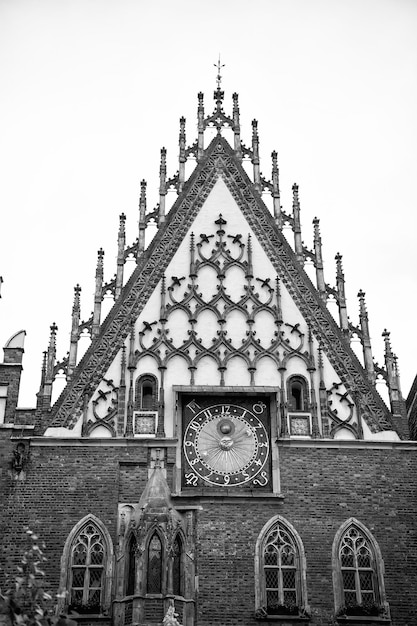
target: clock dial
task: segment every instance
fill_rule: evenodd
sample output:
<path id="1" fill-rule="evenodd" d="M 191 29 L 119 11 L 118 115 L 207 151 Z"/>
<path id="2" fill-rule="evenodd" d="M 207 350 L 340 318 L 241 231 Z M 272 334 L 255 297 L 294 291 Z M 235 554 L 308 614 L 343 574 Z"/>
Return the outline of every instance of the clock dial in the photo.
<path id="1" fill-rule="evenodd" d="M 243 406 L 236 403 L 215 402 L 202 408 L 198 400 L 190 402 L 186 407 L 191 416 L 185 428 L 183 441 L 184 479 L 185 486 L 194 487 L 201 485 L 223 487 L 241 486 L 249 483 L 253 486 L 264 486 L 268 483 L 267 464 L 269 457 L 269 440 L 266 424 L 267 412 L 265 402 L 247 403 Z"/>

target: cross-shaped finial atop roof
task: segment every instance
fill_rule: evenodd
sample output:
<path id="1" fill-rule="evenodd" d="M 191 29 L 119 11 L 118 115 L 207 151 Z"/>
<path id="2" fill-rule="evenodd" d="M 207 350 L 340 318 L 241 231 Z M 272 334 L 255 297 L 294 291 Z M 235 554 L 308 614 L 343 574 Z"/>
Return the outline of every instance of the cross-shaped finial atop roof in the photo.
<path id="1" fill-rule="evenodd" d="M 221 64 L 220 55 L 219 53 L 219 58 L 217 64 L 214 64 L 214 65 L 217 69 L 217 75 L 216 79 L 217 83 L 217 89 L 220 90 L 221 86 L 221 81 L 222 77 L 221 74 L 221 70 L 224 66 L 225 68 L 225 64 Z"/>

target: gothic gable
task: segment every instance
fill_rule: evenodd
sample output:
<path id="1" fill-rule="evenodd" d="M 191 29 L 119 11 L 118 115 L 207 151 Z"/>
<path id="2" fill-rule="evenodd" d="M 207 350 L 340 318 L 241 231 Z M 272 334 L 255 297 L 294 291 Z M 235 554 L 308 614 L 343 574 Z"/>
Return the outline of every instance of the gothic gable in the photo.
<path id="1" fill-rule="evenodd" d="M 198 367 L 205 357 L 214 359 L 218 373 L 217 385 L 232 384 L 227 378 L 228 363 L 239 358 L 244 364 L 247 385 L 262 384 L 256 377 L 262 359 L 270 358 L 276 370 L 297 355 L 307 374 L 326 363 L 336 375 L 334 393 L 347 397 L 347 415 L 355 405 L 371 431 L 393 430 L 390 416 L 384 404 L 368 380 L 361 366 L 275 222 L 226 140 L 217 135 L 207 150 L 151 244 L 138 261 L 138 265 L 90 347 L 77 367 L 70 381 L 53 408 L 50 426 L 74 427 L 88 401 L 96 407 L 103 395 L 113 398 L 105 414 L 96 412 L 110 436 L 114 435 L 113 419 L 116 403 L 110 387 L 118 384 L 111 375 L 112 363 L 116 363 L 119 372 L 125 358 L 132 358 L 135 367 L 148 356 L 156 360 L 156 373 L 177 356 L 185 358 L 190 385 L 198 383 Z M 188 333 L 180 343 L 166 334 L 168 318 L 182 312 L 185 316 Z M 213 318 L 216 331 L 205 346 L 198 334 L 198 318 L 204 315 Z M 241 291 L 229 297 L 233 281 L 227 286 L 226 274 L 232 272 L 239 276 Z M 270 337 L 261 338 L 263 324 L 256 322 L 265 315 L 275 330 Z M 232 319 L 238 320 L 244 330 L 244 341 L 239 343 L 232 336 L 236 326 Z M 200 291 L 210 283 L 197 277 L 204 272 L 212 276 L 211 291 L 204 294 Z M 159 309 L 156 317 L 149 316 L 152 301 Z M 236 217 L 236 225 L 224 209 L 229 205 L 234 207 L 230 214 Z M 291 314 L 283 314 L 282 302 L 287 301 Z M 253 256 L 263 259 L 254 271 Z M 213 227 L 211 231 L 199 226 L 199 222 Z M 341 417 L 336 410 L 334 424 Z M 277 374 L 277 387 L 282 383 Z"/>

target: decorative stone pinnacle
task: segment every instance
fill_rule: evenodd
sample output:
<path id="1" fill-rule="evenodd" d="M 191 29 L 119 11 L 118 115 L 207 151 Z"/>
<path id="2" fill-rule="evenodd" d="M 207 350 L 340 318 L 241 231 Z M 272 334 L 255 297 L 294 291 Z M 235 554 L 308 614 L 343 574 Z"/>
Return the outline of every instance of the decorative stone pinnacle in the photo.
<path id="1" fill-rule="evenodd" d="M 365 293 L 362 289 L 360 289 L 357 295 L 360 300 L 363 301 L 364 301 Z"/>
<path id="2" fill-rule="evenodd" d="M 258 122 L 255 118 L 253 121 L 252 119 L 252 124 L 253 138 L 258 138 L 258 131 L 257 133 L 258 126 Z"/>
<path id="3" fill-rule="evenodd" d="M 273 150 L 271 154 L 272 159 L 272 163 L 273 171 L 278 168 L 278 156 L 277 151 Z"/>
<path id="4" fill-rule="evenodd" d="M 213 64 L 215 65 L 213 66 L 217 68 L 217 74 L 216 78 L 217 86 L 217 90 L 220 91 L 221 87 L 221 79 L 222 81 L 221 71 L 225 66 L 225 64 L 221 64 L 220 53 L 219 56 L 217 64 Z"/>
<path id="5" fill-rule="evenodd" d="M 103 260 L 104 254 L 105 254 L 103 249 L 101 247 L 98 251 L 98 258 L 99 262 Z"/>
<path id="6" fill-rule="evenodd" d="M 126 216 L 123 212 L 121 215 L 120 213 L 119 219 L 121 224 L 126 222 Z"/>
<path id="7" fill-rule="evenodd" d="M 51 337 L 52 335 L 56 335 L 56 333 L 58 329 L 58 327 L 55 322 L 50 326 L 51 333 Z"/>

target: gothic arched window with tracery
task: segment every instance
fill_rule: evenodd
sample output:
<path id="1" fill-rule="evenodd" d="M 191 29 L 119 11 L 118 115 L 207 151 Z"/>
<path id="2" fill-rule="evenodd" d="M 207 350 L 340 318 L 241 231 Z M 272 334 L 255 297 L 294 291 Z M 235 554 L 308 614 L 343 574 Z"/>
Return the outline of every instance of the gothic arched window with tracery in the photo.
<path id="1" fill-rule="evenodd" d="M 150 539 L 148 547 L 147 572 L 147 593 L 151 594 L 154 593 L 162 593 L 162 576 L 163 554 L 161 541 L 157 533 L 155 532 Z"/>
<path id="2" fill-rule="evenodd" d="M 89 522 L 78 533 L 73 542 L 71 551 L 70 564 L 71 577 L 70 588 L 70 605 L 75 608 L 99 611 L 102 604 L 103 583 L 105 560 L 105 545 L 102 534 L 95 524 Z"/>
<path id="3" fill-rule="evenodd" d="M 372 549 L 368 540 L 357 527 L 351 526 L 345 533 L 341 540 L 339 554 L 342 575 L 344 596 L 346 607 L 353 604 L 372 605 L 376 599 L 374 579 L 375 577 L 374 558 Z"/>
<path id="4" fill-rule="evenodd" d="M 293 527 L 280 516 L 276 516 L 266 524 L 261 532 L 256 545 L 255 570 L 256 587 L 255 591 L 256 603 L 256 612 L 259 617 L 265 617 L 269 615 L 300 615 L 307 610 L 307 595 L 305 581 L 305 561 L 303 545 L 300 538 Z"/>
<path id="5" fill-rule="evenodd" d="M 333 545 L 333 564 L 335 579 L 335 606 L 337 614 L 360 615 L 389 616 L 389 607 L 385 597 L 383 574 L 383 560 L 377 543 L 373 536 L 363 524 L 354 518 L 350 518 L 341 527 L 335 537 Z"/>

